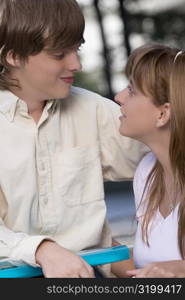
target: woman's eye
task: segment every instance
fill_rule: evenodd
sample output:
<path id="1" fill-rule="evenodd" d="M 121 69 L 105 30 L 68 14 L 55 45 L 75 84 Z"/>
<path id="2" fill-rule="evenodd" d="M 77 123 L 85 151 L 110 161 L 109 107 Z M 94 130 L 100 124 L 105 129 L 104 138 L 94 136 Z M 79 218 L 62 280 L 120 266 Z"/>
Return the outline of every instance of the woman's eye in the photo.
<path id="1" fill-rule="evenodd" d="M 78 52 L 81 51 L 82 47 L 82 46 L 81 44 L 78 48 L 77 46 L 77 50 Z"/>
<path id="2" fill-rule="evenodd" d="M 134 91 L 131 85 L 129 85 L 127 86 L 129 95 L 132 96 L 134 93 Z"/>

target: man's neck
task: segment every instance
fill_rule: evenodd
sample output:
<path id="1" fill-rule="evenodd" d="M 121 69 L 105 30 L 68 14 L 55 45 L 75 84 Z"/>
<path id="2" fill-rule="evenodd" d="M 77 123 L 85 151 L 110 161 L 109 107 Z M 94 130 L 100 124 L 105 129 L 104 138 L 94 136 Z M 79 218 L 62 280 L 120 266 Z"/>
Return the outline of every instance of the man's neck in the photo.
<path id="1" fill-rule="evenodd" d="M 23 101 L 27 104 L 28 110 L 28 114 L 33 118 L 36 123 L 39 121 L 46 103 L 46 100 L 37 99 L 33 97 L 32 98 L 30 97 L 25 96 L 21 91 L 14 89 L 16 90 L 12 90 L 13 93 Z"/>
<path id="2" fill-rule="evenodd" d="M 30 110 L 28 106 L 28 112 L 29 114 L 33 119 L 36 123 L 38 123 L 41 117 L 43 110 L 44 106 L 40 107 L 41 108 L 37 107 L 36 109 L 32 109 Z"/>

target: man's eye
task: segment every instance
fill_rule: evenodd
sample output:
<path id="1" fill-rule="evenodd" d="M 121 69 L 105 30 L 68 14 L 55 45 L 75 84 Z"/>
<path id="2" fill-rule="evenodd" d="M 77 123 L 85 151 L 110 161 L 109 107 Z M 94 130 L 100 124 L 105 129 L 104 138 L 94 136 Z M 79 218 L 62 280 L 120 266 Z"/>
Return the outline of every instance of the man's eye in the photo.
<path id="1" fill-rule="evenodd" d="M 59 60 L 64 58 L 65 54 L 63 53 L 59 54 L 52 55 L 55 56 L 53 57 Z"/>
<path id="2" fill-rule="evenodd" d="M 53 56 L 55 59 L 60 60 L 64 58 L 65 56 L 66 55 L 74 51 L 77 52 L 79 52 L 81 49 L 82 45 L 80 45 L 73 48 L 67 49 L 62 53 L 56 54 L 53 55 Z"/>

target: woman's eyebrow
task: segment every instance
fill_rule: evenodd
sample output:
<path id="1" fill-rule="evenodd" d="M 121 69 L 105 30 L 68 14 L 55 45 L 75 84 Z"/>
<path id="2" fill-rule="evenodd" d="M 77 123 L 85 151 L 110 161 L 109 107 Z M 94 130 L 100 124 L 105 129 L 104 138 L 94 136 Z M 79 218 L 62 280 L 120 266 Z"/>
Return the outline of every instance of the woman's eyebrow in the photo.
<path id="1" fill-rule="evenodd" d="M 136 86 L 133 80 L 131 79 L 130 78 L 129 82 L 133 89 L 135 90 L 136 88 Z"/>
<path id="2" fill-rule="evenodd" d="M 129 79 L 129 84 L 133 86 L 133 82 L 132 79 Z"/>

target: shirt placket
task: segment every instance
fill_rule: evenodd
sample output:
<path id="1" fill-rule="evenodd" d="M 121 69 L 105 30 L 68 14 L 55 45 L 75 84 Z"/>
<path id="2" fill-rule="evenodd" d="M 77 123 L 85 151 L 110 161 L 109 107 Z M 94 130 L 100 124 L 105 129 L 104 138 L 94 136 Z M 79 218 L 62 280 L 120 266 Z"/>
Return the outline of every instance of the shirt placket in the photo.
<path id="1" fill-rule="evenodd" d="M 54 202 L 54 196 L 52 193 L 51 169 L 50 162 L 50 155 L 49 146 L 45 135 L 42 128 L 38 128 L 36 138 L 36 156 L 37 170 L 38 182 L 39 204 L 40 207 L 42 234 L 50 235 L 55 233 L 57 228 L 56 219 L 56 212 Z"/>

